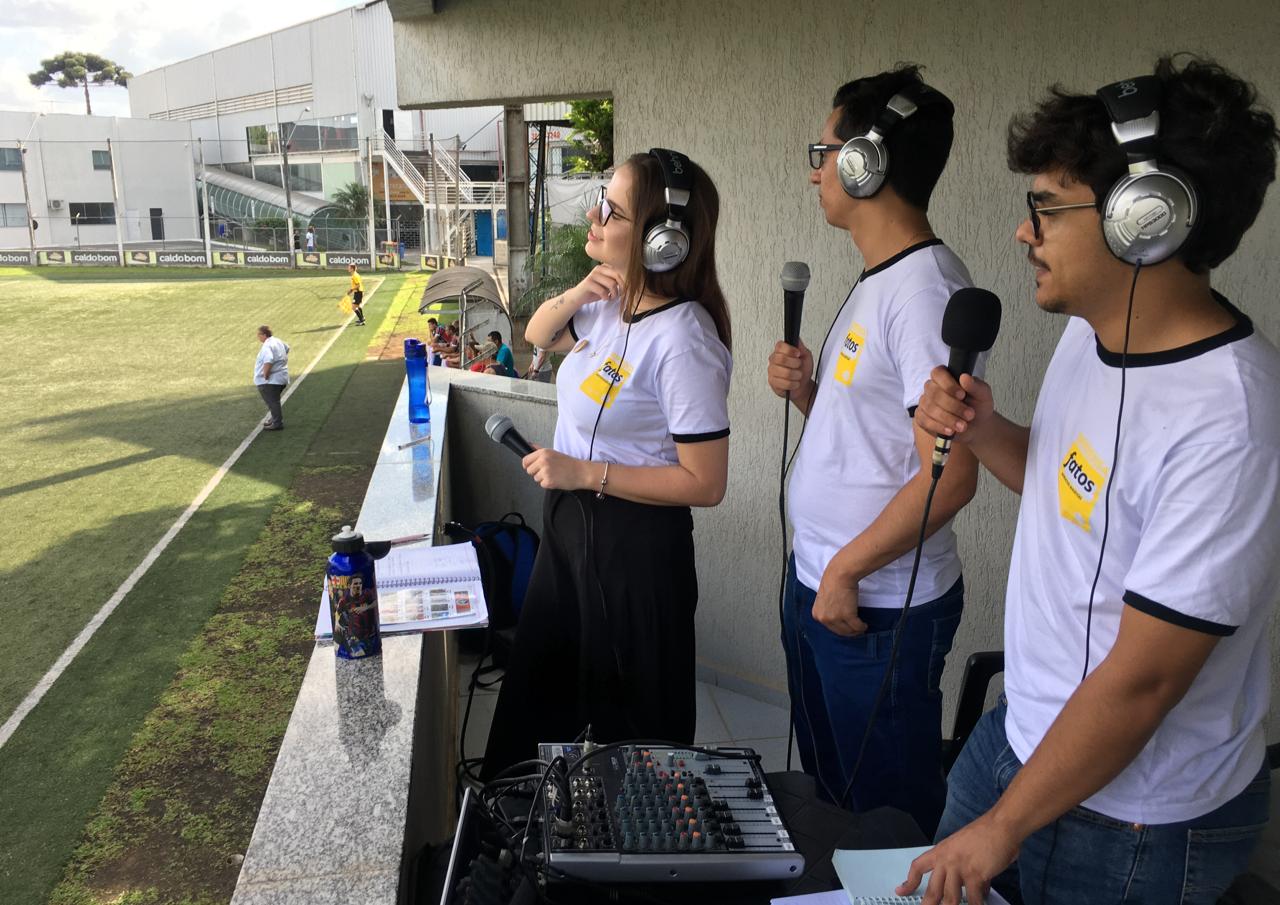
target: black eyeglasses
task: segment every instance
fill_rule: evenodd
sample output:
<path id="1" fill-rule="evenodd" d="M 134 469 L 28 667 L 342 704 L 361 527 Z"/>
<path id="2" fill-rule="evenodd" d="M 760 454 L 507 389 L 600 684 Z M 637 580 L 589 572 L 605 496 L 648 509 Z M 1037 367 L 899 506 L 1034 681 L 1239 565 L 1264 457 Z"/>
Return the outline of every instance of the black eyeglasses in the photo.
<path id="1" fill-rule="evenodd" d="M 1093 201 L 1043 207 L 1036 207 L 1033 192 L 1028 191 L 1026 197 L 1027 204 L 1034 237 L 1037 241 L 1041 239 L 1041 214 L 1052 214 L 1068 210 L 1090 208 L 1096 208 L 1097 204 Z"/>
<path id="2" fill-rule="evenodd" d="M 812 143 L 807 146 L 809 163 L 810 167 L 815 170 L 820 169 L 824 162 L 825 154 L 829 152 L 833 153 L 839 151 L 843 148 L 843 144 L 832 144 Z"/>
<path id="3" fill-rule="evenodd" d="M 596 206 L 600 208 L 599 220 L 601 226 L 604 226 L 616 212 L 609 202 L 606 196 L 606 186 L 600 186 Z M 617 214 L 620 220 L 626 219 L 621 213 Z"/>

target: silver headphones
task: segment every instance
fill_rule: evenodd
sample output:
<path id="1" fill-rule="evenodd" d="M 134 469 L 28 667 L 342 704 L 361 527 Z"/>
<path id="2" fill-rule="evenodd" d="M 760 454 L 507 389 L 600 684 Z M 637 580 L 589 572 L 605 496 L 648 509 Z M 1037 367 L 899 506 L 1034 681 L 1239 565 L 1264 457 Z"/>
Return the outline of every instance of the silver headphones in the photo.
<path id="1" fill-rule="evenodd" d="M 1198 215 L 1198 199 L 1191 179 L 1176 168 L 1160 165 L 1156 159 L 1161 84 L 1155 76 L 1150 75 L 1117 82 L 1097 90 L 1111 120 L 1111 129 L 1128 160 L 1128 173 L 1115 183 L 1108 192 L 1103 205 L 1101 225 L 1106 243 L 1113 254 L 1126 263 L 1148 266 L 1162 262 L 1178 252 L 1190 235 Z"/>
<path id="2" fill-rule="evenodd" d="M 901 92 L 893 96 L 865 135 L 852 138 L 846 141 L 838 153 L 836 167 L 841 184 L 847 194 L 855 198 L 868 198 L 876 194 L 885 182 L 890 161 L 885 139 L 894 126 L 917 112 L 917 103 Z"/>
<path id="3" fill-rule="evenodd" d="M 647 225 L 643 240 L 643 266 L 648 272 L 661 273 L 673 270 L 685 261 L 690 251 L 690 237 L 684 221 L 684 210 L 691 196 L 692 174 L 689 158 L 678 152 L 661 148 L 652 148 L 649 152 L 659 163 L 663 176 L 667 215 Z"/>

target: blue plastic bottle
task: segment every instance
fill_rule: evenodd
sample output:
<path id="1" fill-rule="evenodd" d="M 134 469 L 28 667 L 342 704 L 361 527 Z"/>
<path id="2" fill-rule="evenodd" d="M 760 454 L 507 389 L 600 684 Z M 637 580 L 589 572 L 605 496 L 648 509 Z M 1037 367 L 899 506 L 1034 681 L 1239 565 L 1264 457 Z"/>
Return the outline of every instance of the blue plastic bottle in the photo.
<path id="1" fill-rule="evenodd" d="M 328 561 L 327 576 L 336 656 L 346 659 L 360 659 L 381 654 L 380 630 L 378 616 L 376 582 L 373 558 L 366 552 L 363 536 L 345 525 L 341 532 L 332 538 L 333 552 Z"/>
<path id="2" fill-rule="evenodd" d="M 427 348 L 420 340 L 409 338 L 404 341 L 404 355 L 409 387 L 408 416 L 410 423 L 426 423 L 430 421 L 429 397 L 429 383 L 427 373 Z"/>

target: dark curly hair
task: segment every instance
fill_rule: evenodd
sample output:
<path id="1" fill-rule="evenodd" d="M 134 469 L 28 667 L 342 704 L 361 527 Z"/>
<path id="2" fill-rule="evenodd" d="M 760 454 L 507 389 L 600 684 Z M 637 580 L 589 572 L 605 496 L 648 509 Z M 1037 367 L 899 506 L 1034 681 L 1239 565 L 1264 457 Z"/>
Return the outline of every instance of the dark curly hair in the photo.
<path id="1" fill-rule="evenodd" d="M 905 202 L 926 212 L 932 193 L 948 160 L 954 136 L 953 124 L 954 106 L 948 97 L 923 82 L 920 65 L 904 63 L 886 72 L 848 82 L 839 88 L 834 97 L 832 107 L 841 111 L 835 130 L 836 135 L 843 141 L 866 133 L 894 95 L 906 90 L 918 106 L 917 112 L 895 126 L 886 139 L 890 162 L 887 183 Z"/>
<path id="2" fill-rule="evenodd" d="M 1203 274 L 1232 255 L 1260 210 L 1267 187 L 1276 177 L 1276 146 L 1280 138 L 1273 115 L 1259 105 L 1256 88 L 1213 61 L 1186 54 L 1160 57 L 1154 71 L 1162 86 L 1157 159 L 1184 171 L 1195 185 L 1199 200 L 1199 221 L 1178 256 L 1190 270 Z M 1034 112 L 1013 117 L 1008 129 L 1007 163 L 1014 172 L 1034 174 L 1057 168 L 1094 191 L 1100 211 L 1111 186 L 1127 171 L 1127 162 L 1112 133 L 1106 109 L 1096 95 L 1073 94 L 1056 84 Z"/>

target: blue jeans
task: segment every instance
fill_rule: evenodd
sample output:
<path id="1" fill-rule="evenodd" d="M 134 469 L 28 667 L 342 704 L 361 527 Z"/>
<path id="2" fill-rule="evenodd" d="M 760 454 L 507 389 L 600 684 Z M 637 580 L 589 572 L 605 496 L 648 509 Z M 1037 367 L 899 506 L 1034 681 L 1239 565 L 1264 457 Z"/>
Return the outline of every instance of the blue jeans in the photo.
<path id="1" fill-rule="evenodd" d="M 1174 824 L 1140 825 L 1117 820 L 1083 807 L 1076 807 L 1023 842 L 1017 861 L 992 884 L 1011 902 L 1038 905 L 1078 903 L 1185 905 L 1213 905 L 1244 869 L 1269 815 L 1270 777 L 1266 764 L 1245 790 L 1215 810 L 1193 820 Z M 980 719 L 949 775 L 946 809 L 935 839 L 941 841 L 990 809 L 1022 767 L 1007 741 L 1004 728 L 1007 705 L 1002 695 L 999 704 Z"/>
<path id="2" fill-rule="evenodd" d="M 927 836 L 932 834 L 942 812 L 947 792 L 941 765 L 941 675 L 963 610 L 963 583 L 961 579 L 942 597 L 912 608 L 905 625 L 893 678 L 880 705 L 851 793 L 841 799 L 858 754 L 873 703 L 885 674 L 901 609 L 859 607 L 858 617 L 868 625 L 866 633 L 852 638 L 835 634 L 814 619 L 812 612 L 816 592 L 797 581 L 794 557 L 790 558 L 785 588 L 782 638 L 786 654 L 789 689 L 801 764 L 805 772 L 816 778 L 820 797 L 860 812 L 887 805 L 909 812 Z"/>

